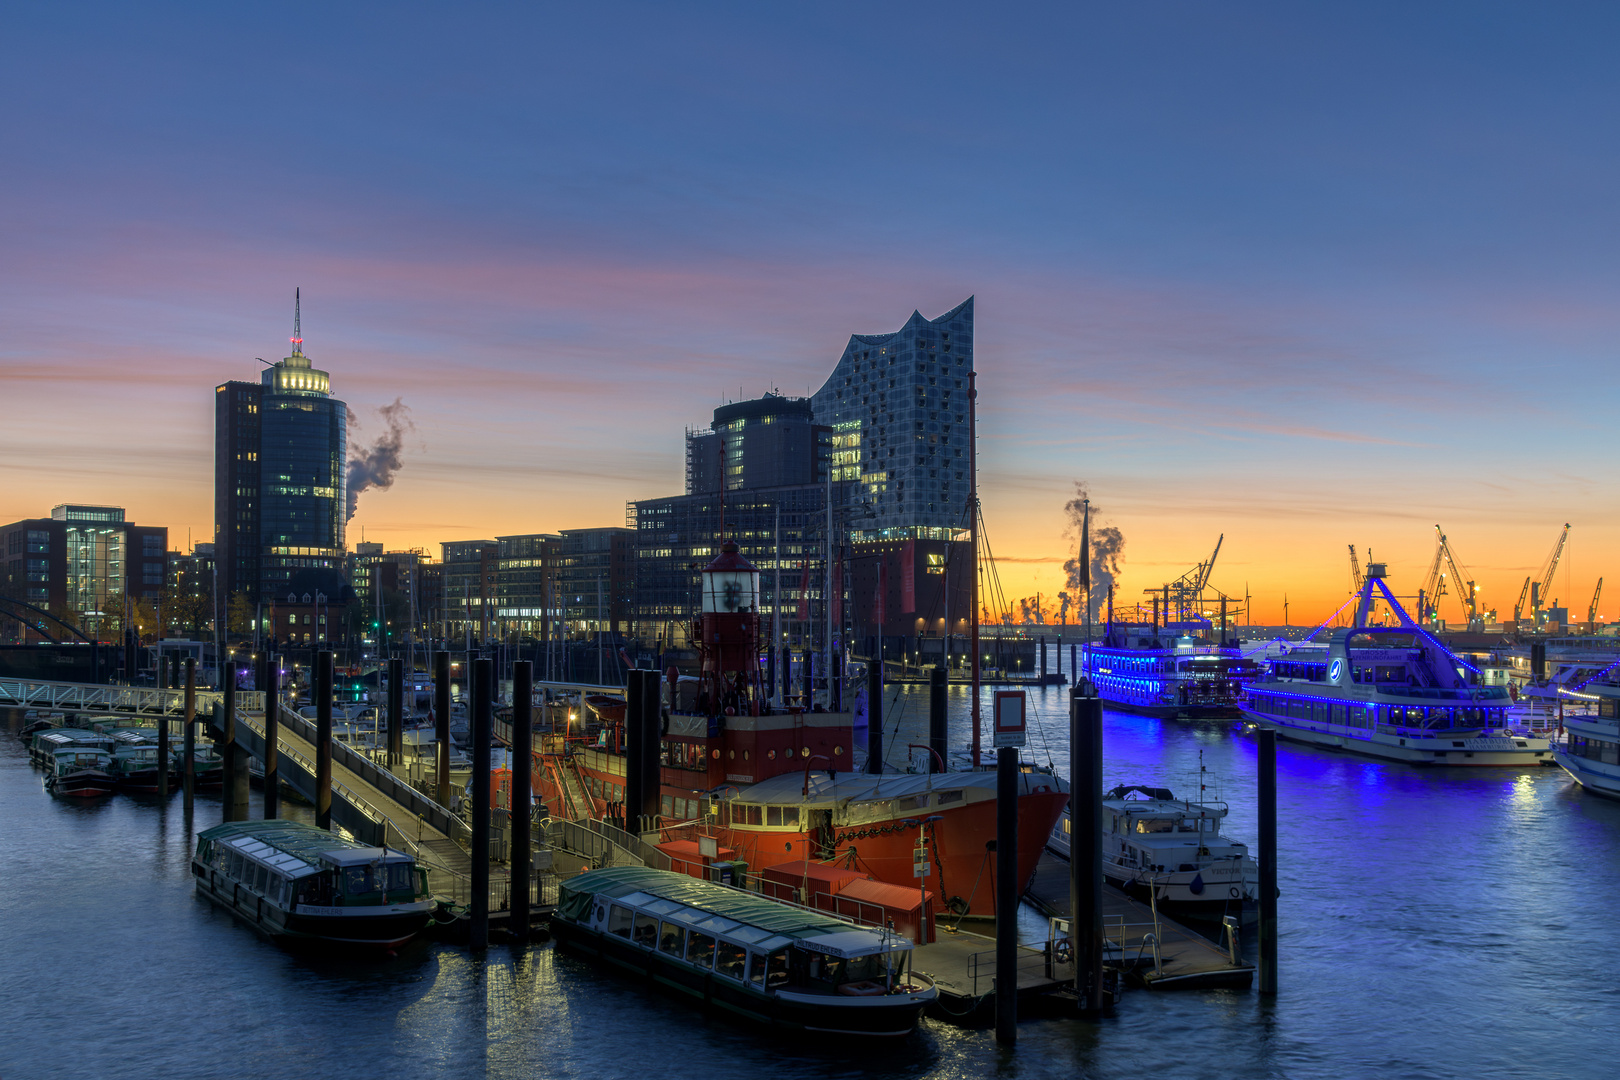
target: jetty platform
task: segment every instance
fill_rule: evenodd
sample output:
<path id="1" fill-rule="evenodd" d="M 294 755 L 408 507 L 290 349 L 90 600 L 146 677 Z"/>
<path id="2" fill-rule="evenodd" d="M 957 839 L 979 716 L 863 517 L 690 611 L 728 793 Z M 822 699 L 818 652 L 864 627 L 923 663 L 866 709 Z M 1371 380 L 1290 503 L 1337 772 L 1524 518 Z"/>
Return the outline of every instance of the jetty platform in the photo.
<path id="1" fill-rule="evenodd" d="M 1125 971 L 1135 982 L 1150 989 L 1248 989 L 1252 984 L 1256 968 L 1202 935 L 1154 911 L 1144 903 L 1105 883 L 1102 890 L 1106 962 Z M 1070 862 L 1048 850 L 1042 855 L 1025 899 L 1049 917 L 1066 918 L 1070 916 Z"/>

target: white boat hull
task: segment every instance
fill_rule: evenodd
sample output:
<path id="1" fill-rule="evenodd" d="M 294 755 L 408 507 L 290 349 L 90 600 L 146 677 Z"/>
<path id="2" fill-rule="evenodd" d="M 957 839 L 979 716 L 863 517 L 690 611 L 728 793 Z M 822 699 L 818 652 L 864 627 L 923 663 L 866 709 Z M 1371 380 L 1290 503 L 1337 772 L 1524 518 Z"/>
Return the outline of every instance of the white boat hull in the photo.
<path id="1" fill-rule="evenodd" d="M 1558 764 L 1579 784 L 1590 792 L 1612 798 L 1620 799 L 1620 765 L 1607 763 L 1572 755 L 1560 749 L 1555 755 Z"/>
<path id="2" fill-rule="evenodd" d="M 1551 743 L 1544 738 L 1509 735 L 1427 736 L 1402 735 L 1330 723 L 1296 721 L 1278 717 L 1244 706 L 1243 714 L 1245 718 L 1263 727 L 1274 729 L 1285 739 L 1408 764 L 1486 767 L 1529 767 L 1556 764 Z"/>

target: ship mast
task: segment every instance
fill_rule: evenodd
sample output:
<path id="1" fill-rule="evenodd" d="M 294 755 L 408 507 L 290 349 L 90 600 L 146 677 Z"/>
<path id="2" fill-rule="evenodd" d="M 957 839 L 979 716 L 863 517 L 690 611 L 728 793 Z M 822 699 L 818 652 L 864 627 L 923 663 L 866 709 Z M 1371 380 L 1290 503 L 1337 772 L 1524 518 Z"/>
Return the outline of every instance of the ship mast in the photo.
<path id="1" fill-rule="evenodd" d="M 980 698 L 981 682 L 979 628 L 980 599 L 979 594 L 978 541 L 979 506 L 976 466 L 976 373 L 970 370 L 968 377 L 970 440 L 969 476 L 970 480 L 969 505 L 971 561 L 971 622 L 970 626 L 971 674 L 972 762 L 975 769 L 980 765 L 981 749 L 981 713 Z"/>

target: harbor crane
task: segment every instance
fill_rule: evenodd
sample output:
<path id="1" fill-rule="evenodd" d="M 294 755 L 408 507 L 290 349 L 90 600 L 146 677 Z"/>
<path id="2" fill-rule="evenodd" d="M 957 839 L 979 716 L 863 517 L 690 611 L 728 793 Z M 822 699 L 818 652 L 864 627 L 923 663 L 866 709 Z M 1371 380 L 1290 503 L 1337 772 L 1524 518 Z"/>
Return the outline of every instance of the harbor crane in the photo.
<path id="1" fill-rule="evenodd" d="M 1156 613 L 1162 610 L 1162 618 L 1165 623 L 1201 617 L 1210 578 L 1224 540 L 1224 534 L 1221 534 L 1210 557 L 1176 579 L 1159 587 L 1144 589 L 1144 594 L 1149 597 Z M 1224 612 L 1228 612 L 1227 604 L 1230 598 L 1214 590 Z"/>
<path id="2" fill-rule="evenodd" d="M 1448 539 L 1437 523 L 1436 528 L 1439 538 L 1439 543 L 1451 572 L 1454 591 L 1461 590 L 1461 598 L 1466 607 L 1468 629 L 1472 631 L 1482 629 L 1483 623 L 1478 610 L 1478 588 L 1476 582 L 1466 574 L 1457 559 Z"/>
<path id="3" fill-rule="evenodd" d="M 1604 578 L 1600 577 L 1597 582 L 1588 612 L 1587 622 L 1590 626 L 1593 633 L 1597 633 L 1597 610 Z"/>
<path id="4" fill-rule="evenodd" d="M 1565 523 L 1552 551 L 1543 567 L 1538 580 L 1530 581 L 1530 600 L 1535 629 L 1539 629 L 1545 624 L 1545 615 L 1543 608 L 1552 587 L 1557 567 L 1566 544 L 1571 526 Z"/>
<path id="5" fill-rule="evenodd" d="M 1363 578 L 1354 544 L 1348 545 L 1352 582 L 1352 594 L 1358 594 L 1363 584 Z"/>

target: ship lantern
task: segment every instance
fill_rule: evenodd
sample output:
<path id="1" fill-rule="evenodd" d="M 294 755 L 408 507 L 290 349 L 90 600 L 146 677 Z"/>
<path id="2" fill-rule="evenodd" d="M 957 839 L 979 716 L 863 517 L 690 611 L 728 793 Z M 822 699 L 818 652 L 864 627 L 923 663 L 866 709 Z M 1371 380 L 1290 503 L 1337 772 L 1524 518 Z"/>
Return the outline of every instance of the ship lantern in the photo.
<path id="1" fill-rule="evenodd" d="M 759 592 L 759 572 L 740 554 L 736 542 L 728 541 L 722 545 L 721 553 L 702 570 L 702 615 L 733 615 L 752 614 L 757 611 Z"/>

